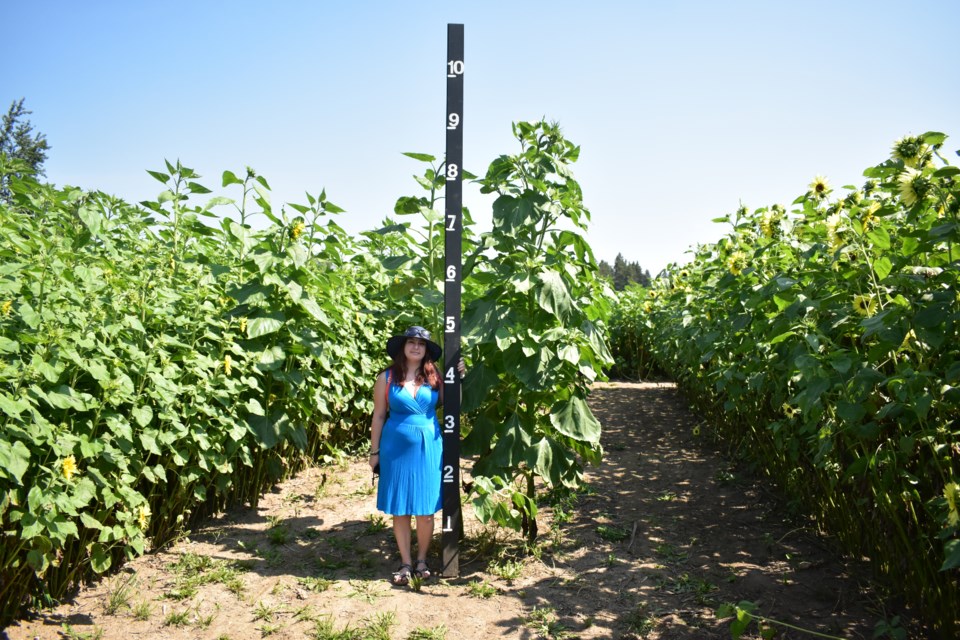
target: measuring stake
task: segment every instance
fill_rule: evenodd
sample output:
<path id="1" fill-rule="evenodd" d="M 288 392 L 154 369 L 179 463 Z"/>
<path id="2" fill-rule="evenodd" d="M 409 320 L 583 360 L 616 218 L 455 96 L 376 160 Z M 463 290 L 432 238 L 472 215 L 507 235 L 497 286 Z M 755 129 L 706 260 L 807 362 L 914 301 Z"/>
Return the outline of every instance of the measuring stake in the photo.
<path id="1" fill-rule="evenodd" d="M 459 575 L 459 556 L 458 545 L 462 526 L 460 496 L 460 415 L 461 385 L 456 367 L 460 358 L 462 253 L 462 200 L 464 24 L 448 24 L 446 71 L 447 77 L 445 203 L 444 338 L 443 349 L 444 357 L 443 450 L 442 571 L 444 577 L 455 577 Z"/>

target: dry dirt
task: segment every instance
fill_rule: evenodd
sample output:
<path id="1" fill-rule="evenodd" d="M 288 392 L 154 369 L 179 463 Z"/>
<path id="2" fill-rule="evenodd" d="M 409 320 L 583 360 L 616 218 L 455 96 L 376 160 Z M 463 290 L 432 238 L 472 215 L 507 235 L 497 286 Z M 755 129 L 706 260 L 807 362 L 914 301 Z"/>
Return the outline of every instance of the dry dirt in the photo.
<path id="1" fill-rule="evenodd" d="M 791 518 L 761 483 L 736 469 L 714 449 L 672 384 L 608 383 L 595 386 L 590 403 L 603 425 L 604 462 L 586 473 L 589 488 L 578 496 L 567 521 L 546 503 L 540 514 L 538 553 L 525 554 L 517 534 L 480 526 L 466 507 L 466 537 L 460 547 L 460 577 L 429 580 L 418 589 L 391 586 L 386 579 L 399 562 L 388 521 L 378 516 L 365 459 L 303 471 L 262 498 L 256 509 L 239 508 L 221 515 L 177 543 L 128 563 L 122 570 L 81 590 L 72 600 L 11 625 L 4 632 L 9 639 L 86 638 L 244 639 L 249 638 L 445 638 L 449 640 L 491 638 L 596 638 L 705 639 L 730 637 L 730 620 L 715 617 L 720 603 L 751 601 L 764 616 L 836 638 L 872 638 L 876 622 L 892 618 L 856 567 L 832 551 L 830 542 Z M 779 625 L 777 638 L 813 637 Z M 755 623 L 744 637 L 761 637 Z M 440 565 L 435 542 L 430 565 Z"/>

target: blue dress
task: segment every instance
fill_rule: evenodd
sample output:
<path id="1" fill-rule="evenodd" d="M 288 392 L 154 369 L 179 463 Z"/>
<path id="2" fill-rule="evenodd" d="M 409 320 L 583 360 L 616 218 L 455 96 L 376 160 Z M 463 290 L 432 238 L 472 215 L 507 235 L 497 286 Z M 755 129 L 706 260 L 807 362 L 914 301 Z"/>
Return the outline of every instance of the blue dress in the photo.
<path id="1" fill-rule="evenodd" d="M 442 451 L 442 434 L 436 415 L 439 393 L 425 383 L 418 389 L 415 398 L 408 389 L 391 383 L 389 387 L 389 416 L 384 424 L 379 445 L 380 451 L 380 478 L 377 495 L 377 508 L 388 515 L 433 515 L 442 508 L 441 485 Z"/>

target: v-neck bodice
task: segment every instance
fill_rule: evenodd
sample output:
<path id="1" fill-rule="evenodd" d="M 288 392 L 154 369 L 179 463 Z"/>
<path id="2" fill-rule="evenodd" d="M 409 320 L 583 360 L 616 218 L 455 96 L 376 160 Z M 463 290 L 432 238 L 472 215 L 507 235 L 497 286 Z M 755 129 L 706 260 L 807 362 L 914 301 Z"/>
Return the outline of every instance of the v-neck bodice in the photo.
<path id="1" fill-rule="evenodd" d="M 408 386 L 399 386 L 391 384 L 389 392 L 389 402 L 391 414 L 424 415 L 431 415 L 435 412 L 439 396 L 438 392 L 427 384 L 420 385 L 414 393 Z"/>

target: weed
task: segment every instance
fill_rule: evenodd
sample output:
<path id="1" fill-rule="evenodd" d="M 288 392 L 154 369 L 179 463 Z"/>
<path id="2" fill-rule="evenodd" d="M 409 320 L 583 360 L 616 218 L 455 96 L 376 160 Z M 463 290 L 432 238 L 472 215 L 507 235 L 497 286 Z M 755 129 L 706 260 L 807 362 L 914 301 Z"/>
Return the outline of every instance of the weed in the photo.
<path id="1" fill-rule="evenodd" d="M 277 516 L 269 516 L 268 519 L 269 526 L 267 532 L 268 538 L 271 544 L 276 545 L 286 544 L 289 537 L 288 529 L 285 523 Z"/>
<path id="2" fill-rule="evenodd" d="M 626 540 L 630 534 L 628 531 L 622 528 L 610 525 L 599 525 L 596 529 L 597 534 L 604 540 L 612 542 L 618 542 Z"/>
<path id="3" fill-rule="evenodd" d="M 641 602 L 629 613 L 623 619 L 623 621 L 629 631 L 638 635 L 642 638 L 646 638 L 655 627 L 657 622 L 655 617 L 648 612 L 648 606 L 646 602 Z"/>
<path id="4" fill-rule="evenodd" d="M 684 552 L 678 551 L 674 546 L 668 543 L 660 543 L 654 548 L 654 552 L 668 561 L 676 561 L 685 560 L 688 555 Z"/>
<path id="5" fill-rule="evenodd" d="M 521 575 L 523 567 L 522 561 L 504 560 L 493 560 L 488 566 L 488 572 L 505 580 L 515 580 Z"/>
<path id="6" fill-rule="evenodd" d="M 317 621 L 311 605 L 306 604 L 293 613 L 293 619 L 297 621 Z"/>
<path id="7" fill-rule="evenodd" d="M 363 581 L 350 580 L 349 583 L 353 589 L 348 595 L 348 597 L 361 599 L 368 603 L 372 604 L 378 599 L 384 596 L 382 589 L 378 583 Z"/>
<path id="8" fill-rule="evenodd" d="M 468 584 L 468 595 L 482 599 L 488 599 L 496 595 L 498 592 L 496 588 L 485 581 L 476 580 Z"/>
<path id="9" fill-rule="evenodd" d="M 107 601 L 104 610 L 107 615 L 114 615 L 122 609 L 130 608 L 130 591 L 136 581 L 135 575 L 132 574 L 125 577 L 121 577 L 116 580 L 112 589 L 108 592 Z"/>
<path id="10" fill-rule="evenodd" d="M 755 613 L 757 604 L 749 601 L 742 601 L 735 605 L 727 603 L 720 606 L 716 612 L 716 618 L 723 618 L 732 617 L 733 619 L 730 624 L 730 632 L 733 640 L 739 640 L 752 622 L 756 622 L 760 636 L 765 639 L 774 637 L 778 630 L 771 625 L 777 625 L 806 634 L 810 634 L 831 640 L 842 640 L 842 638 L 817 632 L 813 632 L 788 623 L 763 616 Z"/>
<path id="11" fill-rule="evenodd" d="M 618 562 L 618 560 L 615 553 L 609 553 L 605 561 L 605 566 L 608 568 L 613 568 Z"/>
<path id="12" fill-rule="evenodd" d="M 678 499 L 678 496 L 674 492 L 668 491 L 664 491 L 659 494 L 656 498 L 657 501 L 661 501 L 666 502 L 674 501 Z"/>
<path id="13" fill-rule="evenodd" d="M 411 590 L 415 592 L 420 592 L 423 585 L 425 581 L 421 576 L 417 575 L 411 575 L 409 579 L 408 584 Z"/>
<path id="14" fill-rule="evenodd" d="M 314 592 L 322 592 L 328 590 L 333 583 L 333 581 L 322 577 L 303 577 L 298 579 L 298 584 L 307 589 Z"/>
<path id="15" fill-rule="evenodd" d="M 84 633 L 76 631 L 67 623 L 63 623 L 61 627 L 61 633 L 69 640 L 99 640 L 102 638 L 104 633 L 102 628 L 94 626 L 90 632 Z"/>
<path id="16" fill-rule="evenodd" d="M 388 525 L 382 515 L 378 514 L 369 514 L 368 517 L 369 522 L 364 531 L 364 535 L 370 535 L 378 533 L 387 529 Z"/>
<path id="17" fill-rule="evenodd" d="M 148 601 L 142 601 L 136 605 L 132 609 L 133 618 L 139 621 L 145 621 L 149 619 L 152 614 L 152 607 Z"/>
<path id="18" fill-rule="evenodd" d="M 197 611 L 197 619 L 195 625 L 198 628 L 202 629 L 206 629 L 210 627 L 212 623 L 216 616 L 216 613 L 212 613 L 206 616 L 201 616 Z"/>
<path id="19" fill-rule="evenodd" d="M 243 563 L 233 563 L 191 553 L 185 553 L 170 568 L 176 576 L 174 588 L 163 596 L 169 599 L 182 600 L 193 597 L 201 586 L 206 584 L 217 583 L 223 584 L 230 592 L 239 597 L 244 591 L 244 584 L 239 575 L 243 567 Z"/>
<path id="20" fill-rule="evenodd" d="M 552 607 L 547 606 L 541 608 L 535 607 L 525 619 L 525 625 L 535 632 L 539 637 L 549 639 L 556 639 L 558 640 L 573 637 L 559 621 Z"/>
<path id="21" fill-rule="evenodd" d="M 421 627 L 416 628 L 407 636 L 407 640 L 445 640 L 448 631 L 445 625 L 441 624 L 436 627 L 425 629 Z"/>
<path id="22" fill-rule="evenodd" d="M 362 636 L 363 640 L 391 640 L 390 629 L 396 622 L 396 613 L 391 611 L 386 612 L 380 612 L 365 620 Z"/>
<path id="23" fill-rule="evenodd" d="M 173 611 L 167 615 L 163 623 L 164 626 L 187 626 L 189 619 L 189 610 L 184 610 L 179 612 Z"/>
<path id="24" fill-rule="evenodd" d="M 265 623 L 258 628 L 261 634 L 261 638 L 265 638 L 274 634 L 282 628 L 282 625 L 278 624 L 273 624 Z"/>
<path id="25" fill-rule="evenodd" d="M 254 620 L 271 621 L 276 612 L 276 608 L 259 601 L 255 607 L 253 612 Z"/>

